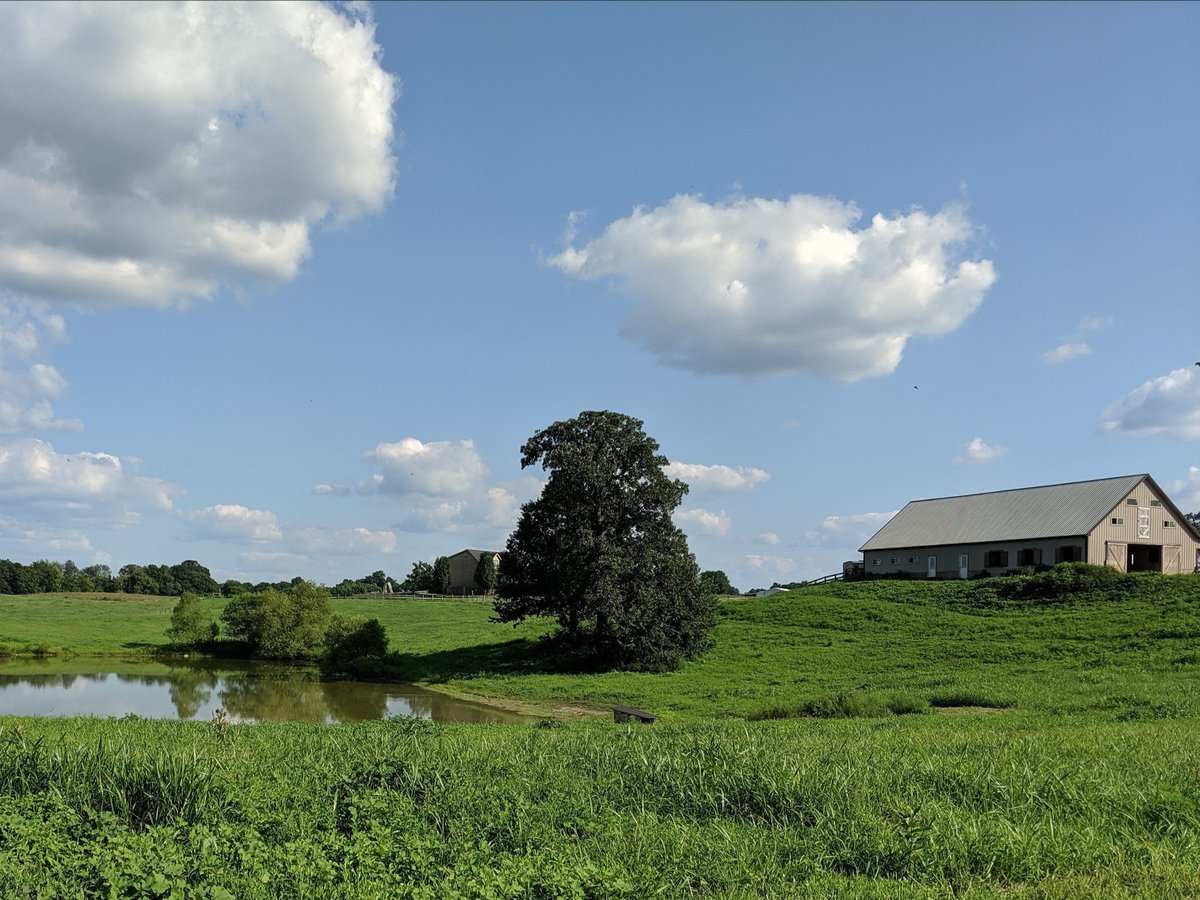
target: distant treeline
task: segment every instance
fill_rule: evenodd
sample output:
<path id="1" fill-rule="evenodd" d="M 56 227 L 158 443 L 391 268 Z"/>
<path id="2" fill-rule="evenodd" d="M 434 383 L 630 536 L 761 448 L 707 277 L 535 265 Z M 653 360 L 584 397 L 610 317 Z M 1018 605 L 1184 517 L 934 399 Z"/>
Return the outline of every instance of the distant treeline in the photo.
<path id="1" fill-rule="evenodd" d="M 27 565 L 0 558 L 0 594 L 23 594 L 65 592 L 97 592 L 176 596 L 185 593 L 233 597 L 248 593 L 261 593 L 269 589 L 285 591 L 305 580 L 298 576 L 287 581 L 251 583 L 230 579 L 220 584 L 213 578 L 209 569 L 195 560 L 186 560 L 176 565 L 124 565 L 114 574 L 108 565 L 98 564 L 80 568 L 71 559 L 65 562 L 38 560 Z M 349 596 L 383 590 L 390 577 L 379 571 L 357 580 L 347 579 L 329 590 L 333 596 Z"/>

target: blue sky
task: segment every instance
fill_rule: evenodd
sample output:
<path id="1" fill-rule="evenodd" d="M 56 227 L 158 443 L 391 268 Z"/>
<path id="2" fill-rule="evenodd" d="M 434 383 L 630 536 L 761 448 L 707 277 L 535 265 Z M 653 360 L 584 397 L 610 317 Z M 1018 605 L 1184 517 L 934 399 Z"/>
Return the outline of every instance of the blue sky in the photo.
<path id="1" fill-rule="evenodd" d="M 330 584 L 381 569 L 402 578 L 413 562 L 470 547 L 499 548 L 542 473 L 519 468 L 519 447 L 535 430 L 589 408 L 636 415 L 692 490 L 677 517 L 702 568 L 721 568 L 742 589 L 831 573 L 907 500 L 1149 471 L 1185 510 L 1200 510 L 1200 218 L 1200 4 L 395 4 L 337 7 L 290 5 L 0 6 L 0 558 L 143 564 L 199 559 L 221 580 L 305 577 Z"/>

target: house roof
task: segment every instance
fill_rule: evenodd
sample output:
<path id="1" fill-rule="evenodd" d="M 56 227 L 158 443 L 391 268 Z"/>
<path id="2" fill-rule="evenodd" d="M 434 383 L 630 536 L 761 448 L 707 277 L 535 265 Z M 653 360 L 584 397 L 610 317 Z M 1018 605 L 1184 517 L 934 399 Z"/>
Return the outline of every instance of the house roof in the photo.
<path id="1" fill-rule="evenodd" d="M 1147 474 L 1110 478 L 910 502 L 860 548 L 860 552 L 900 548 L 1076 536 L 1087 535 L 1144 480 L 1149 481 L 1153 490 L 1169 504 L 1169 500 Z"/>
<path id="2" fill-rule="evenodd" d="M 500 551 L 495 551 L 471 549 L 466 549 L 452 555 L 455 556 L 459 556 L 465 553 L 469 555 L 478 562 L 481 557 L 485 555 L 500 555 Z"/>

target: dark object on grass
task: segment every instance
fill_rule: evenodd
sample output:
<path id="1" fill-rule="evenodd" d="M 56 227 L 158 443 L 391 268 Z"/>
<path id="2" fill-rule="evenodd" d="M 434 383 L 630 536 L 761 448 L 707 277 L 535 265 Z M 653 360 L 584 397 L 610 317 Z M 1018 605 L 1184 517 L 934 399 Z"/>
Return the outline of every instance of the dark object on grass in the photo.
<path id="1" fill-rule="evenodd" d="M 613 706 L 614 722 L 618 724 L 629 723 L 637 721 L 643 724 L 652 724 L 658 716 L 640 709 L 624 706 Z"/>

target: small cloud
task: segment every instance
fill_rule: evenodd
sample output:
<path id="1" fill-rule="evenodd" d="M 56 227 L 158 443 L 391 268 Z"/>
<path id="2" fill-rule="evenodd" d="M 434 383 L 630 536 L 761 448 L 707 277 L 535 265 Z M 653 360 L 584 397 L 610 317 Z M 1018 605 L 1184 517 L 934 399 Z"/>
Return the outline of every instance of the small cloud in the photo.
<path id="1" fill-rule="evenodd" d="M 745 555 L 746 563 L 753 569 L 776 575 L 788 574 L 794 571 L 797 566 L 792 558 L 755 554 Z"/>
<path id="2" fill-rule="evenodd" d="M 1081 319 L 1078 328 L 1081 331 L 1092 332 L 1102 330 L 1112 326 L 1114 320 L 1112 316 L 1088 316 Z"/>
<path id="3" fill-rule="evenodd" d="M 46 304 L 12 301 L 0 303 L 0 433 L 7 434 L 36 431 L 81 431 L 84 423 L 76 419 L 57 419 L 50 404 L 67 390 L 67 381 L 55 367 L 43 362 L 34 362 L 26 367 L 25 362 L 48 351 L 50 345 L 61 342 L 66 336 L 62 317 L 48 312 Z"/>
<path id="4" fill-rule="evenodd" d="M 1062 344 L 1055 348 L 1042 354 L 1042 361 L 1048 364 L 1056 364 L 1083 357 L 1091 354 L 1092 348 L 1086 343 L 1075 342 Z"/>
<path id="5" fill-rule="evenodd" d="M 772 546 L 776 546 L 780 543 L 780 539 L 779 535 L 773 532 L 764 532 L 757 535 L 758 540 L 762 543 Z"/>
<path id="6" fill-rule="evenodd" d="M 205 539 L 237 538 L 257 543 L 277 541 L 284 537 L 274 514 L 265 510 L 253 509 L 237 504 L 218 504 L 182 514 L 182 518 L 190 525 L 194 537 Z"/>
<path id="7" fill-rule="evenodd" d="M 370 480 L 359 484 L 358 492 L 366 494 L 424 495 L 430 497 L 461 497 L 479 492 L 487 470 L 480 455 L 471 440 L 426 442 L 410 437 L 396 442 L 378 444 L 375 449 L 364 454 L 365 460 L 376 465 L 379 470 Z"/>
<path id="8" fill-rule="evenodd" d="M 889 512 L 872 512 L 849 515 L 834 515 L 826 516 L 818 527 L 805 533 L 805 542 L 811 546 L 852 546 L 856 548 L 877 532 L 887 522 L 896 515 L 895 511 Z"/>
<path id="9" fill-rule="evenodd" d="M 1171 490 L 1173 497 L 1177 499 L 1184 512 L 1200 512 L 1200 466 L 1190 466 L 1187 478 L 1173 483 Z"/>
<path id="10" fill-rule="evenodd" d="M 978 464 L 991 462 L 1004 456 L 1009 451 L 1005 447 L 987 444 L 981 437 L 976 437 L 965 445 L 961 454 L 954 459 L 955 464 Z"/>
<path id="11" fill-rule="evenodd" d="M 1147 381 L 1123 398 L 1107 407 L 1102 413 L 1100 429 L 1102 433 L 1147 437 L 1160 437 L 1183 441 L 1200 439 L 1200 368 L 1179 368 L 1167 374 Z"/>
<path id="12" fill-rule="evenodd" d="M 722 536 L 728 534 L 731 524 L 731 520 L 724 510 L 714 512 L 700 508 L 677 511 L 673 517 L 676 522 L 682 528 L 692 526 L 702 534 L 716 536 Z"/>
<path id="13" fill-rule="evenodd" d="M 319 495 L 348 496 L 352 491 L 347 485 L 329 484 L 318 484 L 313 487 L 312 494 Z"/>
<path id="14" fill-rule="evenodd" d="M 662 469 L 669 477 L 679 479 L 687 483 L 692 490 L 699 493 L 710 492 L 737 492 L 749 490 L 755 486 L 769 480 L 770 476 L 764 469 L 751 467 L 695 464 L 672 461 Z"/>
<path id="15" fill-rule="evenodd" d="M 297 531 L 294 536 L 300 547 L 309 555 L 316 554 L 323 556 L 353 556 L 383 554 L 393 554 L 397 548 L 397 539 L 395 534 L 390 531 L 374 531 L 361 527 L 343 529 L 304 528 Z"/>

